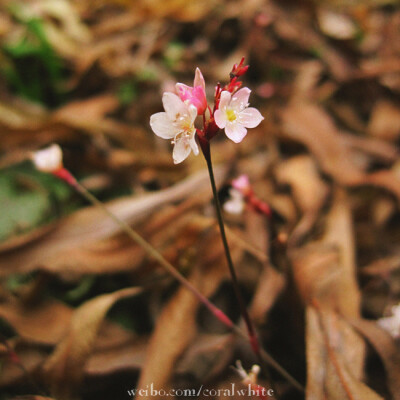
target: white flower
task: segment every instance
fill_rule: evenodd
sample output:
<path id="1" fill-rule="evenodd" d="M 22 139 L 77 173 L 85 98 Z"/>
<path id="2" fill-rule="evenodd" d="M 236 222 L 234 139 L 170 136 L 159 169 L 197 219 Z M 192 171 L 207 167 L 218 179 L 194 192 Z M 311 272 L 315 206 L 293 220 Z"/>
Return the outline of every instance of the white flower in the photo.
<path id="1" fill-rule="evenodd" d="M 248 108 L 248 101 L 251 91 L 251 90 L 245 87 L 232 94 L 226 90 L 221 93 L 218 110 L 215 111 L 214 116 L 216 124 L 220 129 L 225 129 L 225 133 L 229 139 L 237 143 L 241 142 L 247 133 L 247 128 L 255 128 L 264 119 L 258 110 L 254 108 Z"/>
<path id="2" fill-rule="evenodd" d="M 155 134 L 160 137 L 166 139 L 171 139 L 174 145 L 173 156 L 174 163 L 177 164 L 185 160 L 189 155 L 192 150 L 196 156 L 199 152 L 195 137 L 196 130 L 194 126 L 194 122 L 197 115 L 197 109 L 195 106 L 182 101 L 178 96 L 167 91 L 163 96 L 162 100 L 165 112 L 160 112 L 152 115 L 150 121 L 150 125 Z"/>
<path id="3" fill-rule="evenodd" d="M 378 319 L 377 322 L 379 326 L 380 326 L 389 333 L 394 338 L 400 338 L 400 302 L 398 305 L 394 306 L 391 308 L 392 316 Z"/>
<path id="4" fill-rule="evenodd" d="M 32 161 L 37 169 L 40 171 L 50 173 L 55 172 L 63 168 L 62 159 L 62 150 L 56 143 L 44 149 L 34 152 L 31 156 Z"/>
<path id="5" fill-rule="evenodd" d="M 245 203 L 243 195 L 240 191 L 232 187 L 229 191 L 229 198 L 223 205 L 223 207 L 224 211 L 230 213 L 228 214 L 233 214 L 238 215 L 242 213 L 244 209 Z"/>

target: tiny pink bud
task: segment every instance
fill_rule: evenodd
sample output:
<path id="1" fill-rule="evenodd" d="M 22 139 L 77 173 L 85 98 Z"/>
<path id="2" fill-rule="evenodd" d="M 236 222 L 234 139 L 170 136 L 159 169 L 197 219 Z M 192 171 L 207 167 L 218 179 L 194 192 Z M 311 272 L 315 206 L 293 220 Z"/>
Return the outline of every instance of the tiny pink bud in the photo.
<path id="1" fill-rule="evenodd" d="M 248 176 L 246 174 L 242 174 L 237 178 L 233 180 L 232 181 L 232 186 L 236 189 L 240 191 L 244 194 L 250 189 L 250 184 Z"/>
<path id="2" fill-rule="evenodd" d="M 197 67 L 194 80 L 193 87 L 191 87 L 181 83 L 176 83 L 176 89 L 182 101 L 187 102 L 192 105 L 196 107 L 198 115 L 203 115 L 207 108 L 207 102 L 205 90 L 205 82 L 202 74 L 199 68 Z"/>

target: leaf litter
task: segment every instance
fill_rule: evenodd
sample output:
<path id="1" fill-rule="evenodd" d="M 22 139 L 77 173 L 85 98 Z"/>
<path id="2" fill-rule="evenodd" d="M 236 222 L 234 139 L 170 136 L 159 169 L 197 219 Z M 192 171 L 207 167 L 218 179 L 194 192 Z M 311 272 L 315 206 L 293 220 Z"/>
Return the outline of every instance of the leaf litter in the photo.
<path id="1" fill-rule="evenodd" d="M 191 157 L 177 167 L 170 160 L 170 144 L 153 137 L 148 123 L 150 115 L 161 110 L 160 94 L 176 81 L 191 83 L 193 69 L 200 67 L 207 82 L 224 80 L 233 65 L 244 55 L 250 67 L 246 80 L 265 119 L 237 148 L 222 138 L 212 144 L 221 201 L 225 201 L 231 180 L 246 173 L 257 196 L 271 206 L 271 220 L 246 207 L 242 215 L 225 215 L 228 238 L 241 286 L 264 348 L 305 387 L 305 394 L 296 392 L 284 378 L 263 368 L 258 383 L 277 390 L 279 399 L 397 399 L 399 391 L 399 343 L 375 322 L 400 301 L 399 224 L 400 177 L 398 156 L 400 89 L 399 5 L 393 1 L 344 2 L 236 1 L 56 1 L 37 0 L 29 2 L 7 1 L 0 6 L 0 64 L 2 72 L 0 91 L 0 209 L 1 213 L 0 274 L 1 399 L 102 399 L 129 398 L 128 390 L 154 385 L 159 388 L 210 389 L 244 388 L 231 368 L 239 358 L 248 371 L 256 362 L 247 343 L 228 330 L 197 303 L 196 299 L 168 276 L 106 216 L 54 182 L 44 182 L 26 161 L 31 151 L 55 142 L 63 146 L 66 166 L 122 219 L 134 227 L 238 325 L 241 317 L 229 281 L 211 202 L 211 192 L 204 161 Z M 206 87 L 211 97 L 214 88 Z"/>

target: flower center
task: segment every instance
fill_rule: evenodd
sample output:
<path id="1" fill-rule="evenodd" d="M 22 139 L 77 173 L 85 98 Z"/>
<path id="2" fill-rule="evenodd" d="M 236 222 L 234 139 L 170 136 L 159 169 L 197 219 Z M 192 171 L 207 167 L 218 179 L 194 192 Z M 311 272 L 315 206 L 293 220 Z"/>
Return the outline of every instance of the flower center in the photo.
<path id="1" fill-rule="evenodd" d="M 227 109 L 226 112 L 226 114 L 228 121 L 232 122 L 236 120 L 237 116 L 236 117 L 236 113 L 235 111 L 231 109 Z"/>

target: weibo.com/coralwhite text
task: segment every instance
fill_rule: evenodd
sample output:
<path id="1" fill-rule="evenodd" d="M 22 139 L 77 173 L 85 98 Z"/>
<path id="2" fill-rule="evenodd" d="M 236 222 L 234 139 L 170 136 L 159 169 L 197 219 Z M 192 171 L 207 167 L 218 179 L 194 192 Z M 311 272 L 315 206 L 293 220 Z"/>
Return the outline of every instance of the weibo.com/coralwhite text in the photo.
<path id="1" fill-rule="evenodd" d="M 273 397 L 273 391 L 274 390 L 260 387 L 256 390 L 249 384 L 245 389 L 241 384 L 238 388 L 234 382 L 229 388 L 217 389 L 204 388 L 203 385 L 197 389 L 155 389 L 152 384 L 148 385 L 144 388 L 138 389 L 131 389 L 127 391 L 129 396 L 133 397 L 137 395 L 141 396 L 150 397 L 197 397 L 201 396 L 206 397 L 226 397 L 239 396 L 251 398 L 258 395 Z"/>

